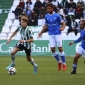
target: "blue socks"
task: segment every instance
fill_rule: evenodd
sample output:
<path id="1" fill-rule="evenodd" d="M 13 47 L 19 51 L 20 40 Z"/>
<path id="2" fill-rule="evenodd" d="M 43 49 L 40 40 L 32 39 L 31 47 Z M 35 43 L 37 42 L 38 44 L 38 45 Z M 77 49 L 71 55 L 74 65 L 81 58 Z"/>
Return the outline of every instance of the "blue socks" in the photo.
<path id="1" fill-rule="evenodd" d="M 55 58 L 58 62 L 60 62 L 62 59 L 62 64 L 66 64 L 65 53 L 64 52 L 60 52 L 60 54 L 61 60 L 60 60 L 59 56 L 57 52 L 54 52 L 53 54 Z"/>
<path id="2" fill-rule="evenodd" d="M 60 56 L 63 64 L 67 64 L 66 63 L 65 53 L 64 52 L 60 52 Z"/>
<path id="3" fill-rule="evenodd" d="M 75 71 L 76 73 L 77 65 L 75 64 L 73 64 L 73 71 Z"/>
<path id="4" fill-rule="evenodd" d="M 55 58 L 59 63 L 60 61 L 60 60 L 57 52 L 54 52 L 53 54 Z"/>

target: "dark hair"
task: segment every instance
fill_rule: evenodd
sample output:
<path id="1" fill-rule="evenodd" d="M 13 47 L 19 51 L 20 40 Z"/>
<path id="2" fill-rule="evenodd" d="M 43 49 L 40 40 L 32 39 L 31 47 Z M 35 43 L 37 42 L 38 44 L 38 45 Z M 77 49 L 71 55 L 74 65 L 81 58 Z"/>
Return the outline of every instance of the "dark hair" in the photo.
<path id="1" fill-rule="evenodd" d="M 29 5 L 30 4 L 31 5 L 32 4 L 31 0 L 30 1 Z M 28 3 L 29 2 L 26 2 L 26 6 Z"/>
<path id="2" fill-rule="evenodd" d="M 84 27 L 85 25 L 85 20 L 81 20 L 81 22 L 83 22 Z"/>
<path id="3" fill-rule="evenodd" d="M 54 7 L 52 3 L 48 3 L 46 6 L 46 8 L 49 6 L 53 8 L 54 8 Z"/>

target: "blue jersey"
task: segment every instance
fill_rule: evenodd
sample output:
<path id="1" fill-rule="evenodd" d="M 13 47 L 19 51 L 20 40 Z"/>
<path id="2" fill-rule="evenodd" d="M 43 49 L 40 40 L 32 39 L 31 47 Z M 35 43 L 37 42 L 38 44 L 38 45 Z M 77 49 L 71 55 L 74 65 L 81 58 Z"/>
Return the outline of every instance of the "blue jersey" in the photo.
<path id="1" fill-rule="evenodd" d="M 54 12 L 54 13 L 50 15 L 49 13 L 45 15 L 45 22 L 48 27 L 48 34 L 51 35 L 57 35 L 61 34 L 60 27 L 62 20 L 61 16 L 58 14 Z"/>
<path id="2" fill-rule="evenodd" d="M 84 49 L 85 49 L 85 30 L 84 28 L 81 32 L 81 33 L 80 37 L 76 40 L 73 42 L 75 43 L 82 41 L 81 42 L 80 46 Z"/>

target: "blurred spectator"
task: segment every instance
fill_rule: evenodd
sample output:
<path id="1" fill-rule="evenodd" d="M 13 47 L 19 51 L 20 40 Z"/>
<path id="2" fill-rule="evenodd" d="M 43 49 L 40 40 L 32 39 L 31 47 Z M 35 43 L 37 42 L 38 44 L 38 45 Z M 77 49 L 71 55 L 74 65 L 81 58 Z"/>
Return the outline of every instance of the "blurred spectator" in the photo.
<path id="1" fill-rule="evenodd" d="M 67 26 L 70 27 L 71 25 L 71 23 L 72 15 L 68 15 L 66 14 L 66 10 L 64 10 L 63 13 L 63 19 Z"/>
<path id="2" fill-rule="evenodd" d="M 33 1 L 32 3 L 31 0 L 27 0 L 25 4 L 24 12 L 28 15 L 28 18 L 30 16 L 32 11 L 34 7 Z"/>
<path id="3" fill-rule="evenodd" d="M 34 5 L 34 9 L 35 13 L 39 16 L 39 9 L 41 8 L 42 4 L 43 3 L 39 0 L 36 0 L 36 1 Z"/>
<path id="4" fill-rule="evenodd" d="M 68 1 L 66 0 L 62 0 L 60 3 L 60 9 L 66 10 L 66 15 L 68 12 Z"/>
<path id="5" fill-rule="evenodd" d="M 59 8 L 59 4 L 58 0 L 53 0 L 52 3 L 55 7 Z"/>
<path id="6" fill-rule="evenodd" d="M 68 13 L 73 13 L 75 16 L 75 8 L 74 10 L 71 6 L 71 8 L 69 8 Z"/>
<path id="7" fill-rule="evenodd" d="M 25 5 L 25 4 L 24 0 L 20 0 L 19 4 L 20 8 L 21 6 L 23 10 Z"/>
<path id="8" fill-rule="evenodd" d="M 76 4 L 76 3 L 72 1 L 74 0 L 70 0 L 70 4 L 69 2 L 68 7 L 70 9 L 67 11 L 75 14 Z"/>
<path id="9" fill-rule="evenodd" d="M 23 13 L 19 15 L 21 16 L 17 17 L 19 18 L 19 23 L 20 21 L 21 22 L 21 18 L 24 16 L 29 17 L 25 14 L 27 13 L 21 12 Z M 29 19 L 29 18 L 28 17 L 28 19 Z M 21 24 L 21 23 L 20 23 L 20 24 Z"/>
<path id="10" fill-rule="evenodd" d="M 79 2 L 76 7 L 75 12 L 76 19 L 81 19 L 79 18 L 83 17 L 83 9 L 81 8 L 81 4 Z"/>
<path id="11" fill-rule="evenodd" d="M 84 1 L 80 0 L 78 0 L 77 4 L 80 3 L 81 4 L 81 8 L 84 8 Z"/>
<path id="12" fill-rule="evenodd" d="M 34 26 L 38 25 L 38 18 L 37 13 L 36 15 L 34 11 L 33 10 L 29 18 L 30 22 L 29 20 L 30 23 L 29 24 L 30 26 Z"/>
<path id="13" fill-rule="evenodd" d="M 85 20 L 85 2 L 84 4 L 84 7 L 83 16 Z"/>
<path id="14" fill-rule="evenodd" d="M 51 2 L 54 0 L 49 0 Z"/>
<path id="15" fill-rule="evenodd" d="M 54 7 L 54 11 L 57 12 L 58 12 L 59 8 L 59 2 L 57 0 L 53 0 L 52 3 Z"/>
<path id="16" fill-rule="evenodd" d="M 78 29 L 78 24 L 75 20 L 75 19 L 74 15 L 71 20 L 71 23 L 67 32 L 67 36 L 70 32 L 74 32 L 75 34 L 76 36 L 78 32 L 78 31 L 77 27 Z"/>
<path id="17" fill-rule="evenodd" d="M 45 6 L 44 8 L 43 4 L 39 10 L 39 18 L 41 19 L 45 17 L 46 11 Z"/>
<path id="18" fill-rule="evenodd" d="M 18 5 L 15 10 L 16 11 L 11 11 L 15 14 L 15 18 L 18 19 L 18 17 L 22 14 L 23 10 L 22 7 L 21 7 Z"/>
<path id="19" fill-rule="evenodd" d="M 74 2 L 72 1 L 74 0 L 70 0 L 70 3 L 68 5 L 69 8 L 71 8 L 75 9 L 76 7 L 76 3 Z"/>
<path id="20" fill-rule="evenodd" d="M 43 3 L 44 8 L 50 1 L 48 0 L 44 0 Z"/>

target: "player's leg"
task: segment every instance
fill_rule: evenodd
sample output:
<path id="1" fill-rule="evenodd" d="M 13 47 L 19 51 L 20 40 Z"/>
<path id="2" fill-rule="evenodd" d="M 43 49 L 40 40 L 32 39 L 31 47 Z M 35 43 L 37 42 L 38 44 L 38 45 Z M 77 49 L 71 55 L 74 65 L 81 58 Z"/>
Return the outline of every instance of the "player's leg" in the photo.
<path id="1" fill-rule="evenodd" d="M 61 65 L 60 67 L 61 63 L 58 53 L 56 51 L 56 47 L 55 49 L 56 43 L 54 36 L 49 36 L 49 44 L 52 52 L 55 58 L 58 62 L 58 69 L 60 72 L 61 69 Z"/>
<path id="2" fill-rule="evenodd" d="M 60 61 L 57 51 L 56 53 L 56 51 L 55 46 L 56 48 L 56 42 L 54 36 L 50 35 L 49 38 L 49 44 L 52 52 L 55 58 L 59 63 Z"/>
<path id="3" fill-rule="evenodd" d="M 19 48 L 15 47 L 14 47 L 11 53 L 11 64 L 9 66 L 8 65 L 6 69 L 8 70 L 9 68 L 15 66 L 15 61 L 14 63 L 15 58 L 15 54 L 19 51 Z"/>
<path id="4" fill-rule="evenodd" d="M 77 48 L 75 56 L 74 58 L 72 68 L 73 66 L 73 72 L 72 70 L 71 74 L 76 74 L 76 72 L 78 60 L 84 53 L 84 49 L 80 46 L 78 46 L 78 50 Z"/>
<path id="5" fill-rule="evenodd" d="M 73 61 L 73 72 L 72 70 L 71 74 L 76 74 L 76 72 L 78 60 L 81 56 L 81 54 L 77 53 L 76 54 Z"/>
<path id="6" fill-rule="evenodd" d="M 65 71 L 66 69 L 66 61 L 65 54 L 62 47 L 58 47 L 59 53 L 60 51 L 60 55 L 62 62 L 62 70 Z"/>
<path id="7" fill-rule="evenodd" d="M 60 53 L 61 61 L 62 59 L 62 70 L 65 71 L 66 69 L 66 61 L 65 54 L 62 47 L 62 40 L 61 35 L 57 35 L 56 34 L 55 39 L 57 43 L 57 46 Z"/>
<path id="8" fill-rule="evenodd" d="M 34 60 L 31 56 L 31 52 L 30 49 L 25 49 L 26 57 L 28 62 L 29 61 L 34 67 L 34 74 L 38 73 L 37 72 L 38 66 L 38 64 L 36 64 Z"/>

